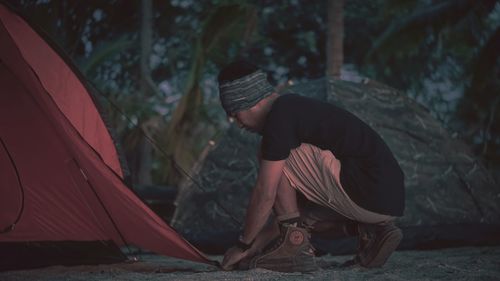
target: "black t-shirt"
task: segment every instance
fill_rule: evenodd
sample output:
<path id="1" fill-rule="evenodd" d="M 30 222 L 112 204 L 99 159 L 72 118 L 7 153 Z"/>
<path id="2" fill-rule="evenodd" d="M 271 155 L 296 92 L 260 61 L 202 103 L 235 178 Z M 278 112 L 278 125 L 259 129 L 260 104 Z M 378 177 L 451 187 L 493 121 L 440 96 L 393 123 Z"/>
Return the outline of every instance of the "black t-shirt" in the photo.
<path id="1" fill-rule="evenodd" d="M 347 194 L 357 204 L 366 209 L 377 213 L 395 216 L 402 216 L 404 209 L 404 174 L 389 148 L 378 134 L 365 123 L 349 112 L 334 105 L 327 103 L 293 94 L 286 94 L 277 98 L 268 114 L 263 131 L 262 146 L 262 159 L 273 161 L 284 160 L 289 156 L 290 150 L 298 147 L 302 143 L 308 143 L 325 150 L 330 150 L 341 163 L 340 181 Z"/>

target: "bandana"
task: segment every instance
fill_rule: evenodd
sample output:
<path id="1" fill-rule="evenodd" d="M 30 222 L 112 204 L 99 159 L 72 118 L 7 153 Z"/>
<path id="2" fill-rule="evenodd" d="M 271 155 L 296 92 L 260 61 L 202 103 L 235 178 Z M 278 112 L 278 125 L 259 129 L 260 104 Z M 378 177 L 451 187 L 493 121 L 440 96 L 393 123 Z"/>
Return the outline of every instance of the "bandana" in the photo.
<path id="1" fill-rule="evenodd" d="M 219 89 L 222 106 L 228 115 L 239 111 L 248 109 L 252 107 L 260 101 L 273 93 L 274 89 L 268 82 L 266 74 L 260 70 L 232 81 L 224 82 L 219 85 Z"/>

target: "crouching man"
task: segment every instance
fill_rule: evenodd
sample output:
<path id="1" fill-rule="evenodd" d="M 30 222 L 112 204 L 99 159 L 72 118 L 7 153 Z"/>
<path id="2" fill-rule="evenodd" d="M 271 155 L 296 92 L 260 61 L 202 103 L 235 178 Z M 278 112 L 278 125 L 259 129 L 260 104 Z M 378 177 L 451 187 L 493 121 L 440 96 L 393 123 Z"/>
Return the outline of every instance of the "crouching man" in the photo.
<path id="1" fill-rule="evenodd" d="M 261 156 L 258 177 L 252 193 L 247 211 L 244 229 L 237 244 L 226 252 L 222 265 L 224 269 L 260 267 L 280 271 L 312 271 L 316 269 L 314 250 L 309 240 L 312 231 L 332 239 L 339 237 L 339 233 L 347 235 L 358 235 L 359 246 L 353 262 L 365 267 L 381 267 L 402 240 L 402 231 L 393 224 L 395 217 L 402 216 L 404 208 L 404 175 L 390 150 L 378 134 L 365 123 L 347 111 L 330 104 L 293 94 L 278 94 L 267 80 L 267 75 L 249 62 L 239 61 L 226 66 L 220 73 L 218 78 L 221 103 L 228 116 L 233 117 L 240 127 L 262 135 L 260 151 Z"/>

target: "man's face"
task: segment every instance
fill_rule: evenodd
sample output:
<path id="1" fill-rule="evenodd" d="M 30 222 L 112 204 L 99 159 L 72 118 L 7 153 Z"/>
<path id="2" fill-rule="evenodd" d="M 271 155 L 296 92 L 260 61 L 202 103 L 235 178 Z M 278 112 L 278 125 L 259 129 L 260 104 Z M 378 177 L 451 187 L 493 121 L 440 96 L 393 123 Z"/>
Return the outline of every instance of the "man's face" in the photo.
<path id="1" fill-rule="evenodd" d="M 240 111 L 237 112 L 230 115 L 230 119 L 231 118 L 237 123 L 238 127 L 242 128 L 254 133 L 260 133 L 262 128 L 262 126 L 259 121 L 260 120 L 258 114 L 254 109 L 254 107 L 252 107 L 252 108 Z"/>

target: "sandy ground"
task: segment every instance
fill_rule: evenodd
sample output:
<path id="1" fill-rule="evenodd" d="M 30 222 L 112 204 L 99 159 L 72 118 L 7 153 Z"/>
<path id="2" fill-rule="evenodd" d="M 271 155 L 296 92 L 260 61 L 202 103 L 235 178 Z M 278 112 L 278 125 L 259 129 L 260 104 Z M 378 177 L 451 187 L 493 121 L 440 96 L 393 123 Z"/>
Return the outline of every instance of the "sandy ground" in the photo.
<path id="1" fill-rule="evenodd" d="M 385 267 L 377 269 L 367 269 L 356 267 L 343 268 L 339 265 L 350 258 L 350 256 L 322 256 L 317 259 L 322 269 L 312 273 L 303 274 L 299 273 L 282 273 L 259 269 L 225 272 L 211 266 L 153 255 L 139 255 L 139 262 L 108 265 L 63 267 L 57 266 L 33 270 L 2 272 L 0 276 L 0 281 L 23 280 L 88 280 L 92 281 L 109 280 L 214 280 L 220 281 L 225 280 L 485 280 L 500 280 L 500 246 L 498 247 L 473 247 L 446 249 L 430 251 L 399 251 L 393 255 Z M 219 260 L 223 257 L 217 256 L 213 259 Z"/>

